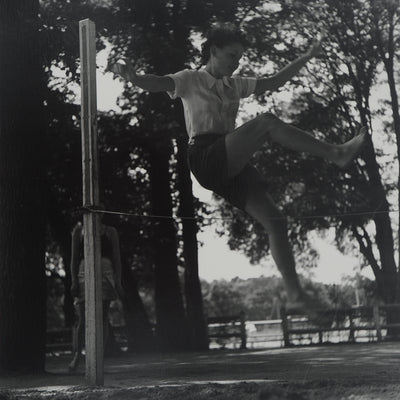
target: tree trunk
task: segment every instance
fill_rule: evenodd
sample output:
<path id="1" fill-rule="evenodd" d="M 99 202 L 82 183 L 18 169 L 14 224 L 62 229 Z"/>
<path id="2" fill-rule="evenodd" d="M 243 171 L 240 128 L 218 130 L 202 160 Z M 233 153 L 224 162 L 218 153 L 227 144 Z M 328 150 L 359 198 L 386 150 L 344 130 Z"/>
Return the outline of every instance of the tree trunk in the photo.
<path id="1" fill-rule="evenodd" d="M 384 61 L 385 68 L 388 78 L 388 83 L 390 91 L 391 99 L 391 103 L 393 115 L 393 124 L 395 132 L 397 147 L 397 151 L 398 157 L 400 154 L 400 117 L 398 96 L 396 88 L 396 84 L 394 74 L 394 70 L 393 59 Z M 400 301 L 400 285 L 399 272 L 397 272 L 397 279 L 396 292 L 394 301 Z M 398 171 L 399 173 L 397 185 L 398 195 L 398 208 L 400 205 L 400 160 L 398 160 Z M 400 237 L 400 225 L 399 223 L 397 234 L 398 232 L 398 237 Z M 400 247 L 398 251 L 400 255 Z"/>
<path id="2" fill-rule="evenodd" d="M 125 297 L 123 301 L 128 340 L 128 352 L 149 351 L 154 349 L 154 337 L 151 325 L 142 301 L 137 289 L 137 284 L 135 279 L 126 263 L 122 262 L 122 280 L 125 293 Z"/>
<path id="3" fill-rule="evenodd" d="M 155 289 L 156 316 L 157 324 L 156 331 L 160 346 L 164 349 L 179 350 L 186 348 L 187 340 L 187 333 L 185 316 L 177 267 L 178 263 L 177 255 L 176 228 L 172 218 L 155 218 L 153 222 L 154 241 Z M 153 214 L 172 217 L 172 207 L 170 165 L 171 148 L 162 138 L 158 132 L 154 132 L 152 138 L 154 145 L 151 150 L 151 159 L 149 173 L 151 185 L 151 201 Z"/>
<path id="4" fill-rule="evenodd" d="M 375 242 L 379 252 L 380 258 L 380 263 L 381 279 L 376 275 L 378 287 L 382 283 L 384 287 L 379 287 L 379 292 L 383 295 L 382 299 L 387 303 L 391 303 L 395 301 L 396 289 L 396 278 L 397 274 L 394 256 L 394 249 L 393 232 L 390 219 L 389 210 L 389 206 L 379 171 L 379 166 L 377 162 L 372 145 L 367 145 L 364 159 L 366 163 L 366 169 L 370 180 L 370 184 L 373 189 L 373 197 L 374 195 L 373 207 L 376 212 L 373 218 L 376 232 L 375 238 Z M 364 125 L 366 122 L 366 118 L 362 118 Z"/>
<path id="5" fill-rule="evenodd" d="M 63 308 L 65 319 L 65 327 L 72 327 L 75 318 L 74 313 L 73 298 L 70 291 L 71 283 L 70 259 L 71 257 L 71 233 L 67 222 L 61 211 L 57 200 L 51 191 L 52 190 L 47 189 L 47 201 L 48 207 L 46 208 L 47 220 L 52 232 L 54 239 L 58 244 L 63 261 L 65 270 L 65 278 L 63 279 L 64 289 L 64 297 Z"/>
<path id="6" fill-rule="evenodd" d="M 399 104 L 394 72 L 394 65 L 395 49 L 394 36 L 395 26 L 394 28 L 395 9 L 388 9 L 388 39 L 387 47 L 386 49 L 382 42 L 382 38 L 378 23 L 375 24 L 376 30 L 376 39 L 378 51 L 382 59 L 385 69 L 387 75 L 391 101 L 391 105 L 393 114 L 393 125 L 396 137 L 397 151 L 397 155 L 400 156 L 400 121 Z M 394 268 L 387 275 L 387 281 L 390 281 L 390 289 L 394 292 L 389 298 L 385 299 L 387 303 L 395 302 L 399 302 L 400 298 L 400 286 L 399 271 Z M 386 319 L 388 324 L 396 324 L 400 322 L 400 316 L 397 310 L 387 310 Z M 398 336 L 400 333 L 400 328 L 388 328 L 387 333 L 388 337 Z M 398 197 L 398 206 L 400 206 L 400 176 L 399 174 L 397 183 Z M 400 174 L 400 162 L 398 159 L 398 170 Z M 400 227 L 399 225 L 397 233 L 400 234 Z M 378 15 L 374 15 L 375 21 Z"/>
<path id="7" fill-rule="evenodd" d="M 198 269 L 197 224 L 197 220 L 185 218 L 182 220 L 183 234 L 183 252 L 185 264 L 185 291 L 186 307 L 189 329 L 191 349 L 200 350 L 208 349 L 208 341 L 207 328 L 204 315 L 202 294 Z M 180 135 L 177 139 L 177 145 L 178 149 L 177 158 L 178 186 L 179 191 L 180 207 L 179 214 L 184 217 L 194 217 L 195 212 L 193 201 L 192 183 L 189 169 L 187 163 L 187 140 L 186 136 Z"/>
<path id="8" fill-rule="evenodd" d="M 0 186 L 0 370 L 32 372 L 43 371 L 45 364 L 46 299 L 45 265 L 44 252 L 45 222 L 44 213 L 44 133 L 41 70 L 38 47 L 38 0 L 22 1 L 4 0 L 0 4 Z"/>
<path id="9" fill-rule="evenodd" d="M 383 63 L 387 75 L 390 94 L 391 104 L 393 115 L 393 125 L 395 133 L 397 148 L 397 154 L 400 155 L 400 117 L 398 96 L 395 79 L 394 70 L 395 47 L 396 47 L 394 35 L 395 29 L 395 20 L 399 5 L 393 4 L 380 5 L 387 10 L 387 26 L 382 27 L 380 19 L 382 15 L 385 15 L 376 3 L 372 0 L 372 19 L 374 22 L 374 32 L 377 49 Z M 395 289 L 395 293 L 391 301 L 400 301 L 400 284 L 399 275 L 398 271 L 395 278 L 395 272 L 392 272 L 389 279 L 397 280 Z M 400 176 L 399 174 L 397 183 L 398 195 L 398 206 L 400 206 Z M 384 44 L 383 29 L 387 27 L 387 42 Z M 400 162 L 398 159 L 398 171 L 400 171 Z M 400 224 L 397 233 L 400 234 Z M 400 252 L 400 247 L 397 251 Z"/>
<path id="10" fill-rule="evenodd" d="M 365 168 L 369 178 L 371 188 L 374 188 L 371 192 L 371 201 L 375 213 L 373 217 L 376 232 L 375 241 L 380 257 L 380 261 L 381 279 L 375 274 L 380 293 L 383 294 L 383 302 L 388 303 L 395 302 L 396 290 L 397 270 L 394 255 L 394 243 L 389 211 L 389 205 L 386 192 L 383 184 L 379 166 L 371 138 L 369 138 L 369 142 L 365 147 L 363 153 L 363 158 L 366 164 Z M 350 64 L 348 64 L 350 76 L 356 97 L 356 102 L 360 117 L 363 126 L 369 126 L 370 117 L 368 108 L 363 105 L 368 104 L 369 90 L 364 90 L 361 86 Z M 384 287 L 379 287 L 382 281 Z"/>
<path id="11" fill-rule="evenodd" d="M 197 222 L 193 219 L 184 219 L 182 221 L 182 231 L 184 266 L 184 289 L 186 304 L 190 346 L 194 350 L 201 350 L 208 349 L 208 338 L 207 327 L 204 315 L 202 294 L 198 271 Z M 184 69 L 191 44 L 189 39 L 190 35 L 190 27 L 195 20 L 194 16 L 199 14 L 200 9 L 204 9 L 204 5 L 196 9 L 196 5 L 192 2 L 188 2 L 185 9 L 181 0 L 174 0 L 174 20 L 178 21 L 174 26 L 173 36 L 179 50 L 174 65 L 174 70 L 178 71 Z M 177 151 L 177 187 L 179 194 L 179 214 L 182 216 L 194 217 L 195 210 L 193 200 L 192 183 L 187 162 L 187 135 L 180 132 L 176 135 Z M 182 106 L 174 108 L 174 120 L 179 122 L 181 126 L 185 126 Z"/>

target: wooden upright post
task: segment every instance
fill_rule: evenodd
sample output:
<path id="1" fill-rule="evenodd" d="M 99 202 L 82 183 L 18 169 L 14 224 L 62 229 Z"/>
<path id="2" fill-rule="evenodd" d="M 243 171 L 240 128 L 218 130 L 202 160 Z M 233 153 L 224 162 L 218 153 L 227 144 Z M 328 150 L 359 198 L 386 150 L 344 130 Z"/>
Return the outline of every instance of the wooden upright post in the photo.
<path id="1" fill-rule="evenodd" d="M 283 305 L 280 310 L 281 318 L 281 322 L 283 337 L 284 345 L 285 347 L 289 347 L 291 345 L 290 341 L 290 337 L 288 329 L 288 320 L 285 307 Z"/>
<path id="2" fill-rule="evenodd" d="M 90 19 L 79 21 L 80 41 L 81 81 L 81 122 L 82 144 L 83 192 L 83 207 L 94 207 L 99 206 L 98 172 L 97 129 L 96 75 L 95 25 Z M 102 288 L 102 277 L 99 228 L 100 222 L 98 213 L 86 212 L 84 216 L 84 247 L 85 269 L 85 301 L 86 339 L 85 343 L 86 355 L 86 378 L 88 383 L 92 385 L 104 385 L 103 341 Z"/>
<path id="3" fill-rule="evenodd" d="M 379 307 L 378 305 L 374 305 L 373 308 L 373 317 L 376 330 L 376 333 L 378 342 L 382 341 L 382 335 L 380 317 Z"/>
<path id="4" fill-rule="evenodd" d="M 240 313 L 240 322 L 241 340 L 241 349 L 246 349 L 247 347 L 247 341 L 246 322 L 246 317 L 244 312 L 242 310 Z"/>

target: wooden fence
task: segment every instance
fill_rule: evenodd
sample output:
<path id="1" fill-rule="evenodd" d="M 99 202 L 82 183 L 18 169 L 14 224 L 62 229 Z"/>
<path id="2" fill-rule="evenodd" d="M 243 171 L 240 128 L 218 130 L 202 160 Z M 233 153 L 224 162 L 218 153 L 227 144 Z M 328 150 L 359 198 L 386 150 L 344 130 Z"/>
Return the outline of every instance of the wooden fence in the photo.
<path id="1" fill-rule="evenodd" d="M 244 312 L 237 315 L 208 318 L 208 334 L 210 346 L 222 348 L 228 347 L 244 349 L 248 347 L 279 347 L 306 344 L 319 344 L 330 342 L 380 341 L 400 337 L 400 323 L 387 321 L 400 321 L 400 304 L 389 304 L 385 305 L 365 306 L 337 309 L 321 310 L 320 320 L 316 323 L 297 312 L 291 312 L 281 309 L 281 319 L 258 321 L 246 321 Z M 47 353 L 71 350 L 72 345 L 72 329 L 60 329 L 47 332 Z M 124 335 L 124 327 L 117 327 L 119 335 Z"/>
<path id="2" fill-rule="evenodd" d="M 391 329 L 398 329 L 400 333 L 400 323 L 396 322 L 388 323 L 388 320 L 392 319 L 396 321 L 400 321 L 400 304 L 388 304 L 386 305 L 362 306 L 349 308 L 322 310 L 316 318 L 314 322 L 296 312 L 288 312 L 283 309 L 281 310 L 282 322 L 282 329 L 284 346 L 292 346 L 306 335 L 312 341 L 312 335 L 317 336 L 317 342 L 321 344 L 327 341 L 323 336 L 329 336 L 330 333 L 335 333 L 346 332 L 348 342 L 354 342 L 366 336 L 356 334 L 359 332 L 371 332 L 365 337 L 369 340 L 383 341 L 384 333 L 386 338 L 389 338 L 387 333 Z"/>
<path id="3" fill-rule="evenodd" d="M 226 347 L 224 345 L 232 339 L 238 338 L 240 341 L 240 348 L 244 350 L 247 346 L 246 340 L 247 342 L 246 326 L 245 315 L 243 312 L 238 315 L 227 316 L 217 317 L 211 317 L 207 319 L 208 325 L 208 334 L 209 342 L 210 344 L 213 340 L 222 347 Z"/>

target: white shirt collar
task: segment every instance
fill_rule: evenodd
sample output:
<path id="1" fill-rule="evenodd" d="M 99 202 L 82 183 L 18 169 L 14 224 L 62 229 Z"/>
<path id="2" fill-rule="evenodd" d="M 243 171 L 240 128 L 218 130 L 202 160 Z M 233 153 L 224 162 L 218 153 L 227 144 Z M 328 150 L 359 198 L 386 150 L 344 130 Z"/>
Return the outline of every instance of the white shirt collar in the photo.
<path id="1" fill-rule="evenodd" d="M 211 88 L 216 84 L 217 80 L 222 80 L 223 84 L 228 87 L 231 88 L 232 88 L 231 84 L 229 80 L 229 77 L 225 76 L 221 79 L 217 79 L 208 72 L 205 68 L 206 67 L 202 67 L 200 70 L 205 78 L 209 89 L 210 88 Z"/>

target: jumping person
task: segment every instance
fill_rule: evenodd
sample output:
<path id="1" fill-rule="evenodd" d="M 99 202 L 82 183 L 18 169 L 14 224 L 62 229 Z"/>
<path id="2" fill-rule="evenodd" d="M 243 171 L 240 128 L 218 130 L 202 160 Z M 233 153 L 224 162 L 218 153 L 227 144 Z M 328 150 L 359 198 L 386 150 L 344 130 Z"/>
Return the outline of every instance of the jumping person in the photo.
<path id="1" fill-rule="evenodd" d="M 101 241 L 101 258 L 102 280 L 103 314 L 103 338 L 104 348 L 106 348 L 109 335 L 109 326 L 108 313 L 111 301 L 123 297 L 124 292 L 121 283 L 121 263 L 120 256 L 119 239 L 117 231 L 114 227 L 108 226 L 102 223 L 100 227 Z M 75 299 L 74 302 L 76 317 L 75 325 L 73 331 L 73 357 L 69 365 L 69 371 L 75 371 L 81 358 L 81 352 L 83 347 L 84 337 L 85 313 L 85 303 L 84 240 L 84 228 L 81 223 L 78 223 L 73 230 L 72 235 L 71 268 L 71 292 Z"/>
<path id="2" fill-rule="evenodd" d="M 273 91 L 282 86 L 299 72 L 308 61 L 320 53 L 321 45 L 319 41 L 315 41 L 307 52 L 270 77 L 250 78 L 231 75 L 237 68 L 247 45 L 247 41 L 241 31 L 229 25 L 220 25 L 210 31 L 202 47 L 203 67 L 197 70 L 186 69 L 176 73 L 164 76 L 148 74 L 137 74 L 130 62 L 112 64 L 111 70 L 141 88 L 151 92 L 167 92 L 173 99 L 180 97 L 183 104 L 186 127 L 189 138 L 188 159 L 191 171 L 201 185 L 221 196 L 233 205 L 246 212 L 262 224 L 268 234 L 272 256 L 283 278 L 287 292 L 289 305 L 305 308 L 310 311 L 316 308 L 312 301 L 302 290 L 295 267 L 293 254 L 288 238 L 286 221 L 269 194 L 265 180 L 249 162 L 255 152 L 266 143 L 275 142 L 289 149 L 320 157 L 343 168 L 350 164 L 358 155 L 367 137 L 366 129 L 362 128 L 357 136 L 343 144 L 330 144 L 315 138 L 310 134 L 284 122 L 270 112 L 263 113 L 235 129 L 235 122 L 240 99 L 254 94 L 259 95 L 267 91 Z"/>

